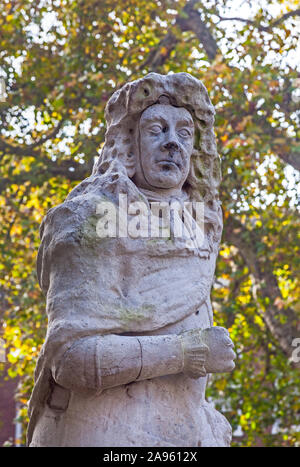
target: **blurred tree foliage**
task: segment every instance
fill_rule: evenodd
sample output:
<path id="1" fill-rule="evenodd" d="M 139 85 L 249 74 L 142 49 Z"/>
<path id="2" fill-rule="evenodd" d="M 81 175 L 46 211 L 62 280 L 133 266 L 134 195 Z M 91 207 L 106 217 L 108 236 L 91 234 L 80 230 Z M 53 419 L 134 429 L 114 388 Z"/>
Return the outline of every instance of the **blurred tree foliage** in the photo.
<path id="1" fill-rule="evenodd" d="M 299 245 L 296 234 L 298 226 L 296 191 L 300 166 L 299 94 L 300 80 L 296 62 L 300 12 L 297 1 L 241 1 L 237 16 L 237 2 L 226 1 L 144 0 L 2 0 L 0 7 L 0 73 L 6 81 L 7 100 L 0 103 L 0 156 L 1 160 L 0 201 L 1 236 L 0 289 L 2 330 L 8 347 L 11 377 L 19 376 L 21 381 L 17 397 L 23 406 L 19 417 L 26 425 L 26 404 L 32 388 L 35 362 L 46 331 L 45 301 L 37 283 L 35 264 L 39 240 L 39 225 L 47 210 L 62 201 L 73 186 L 90 174 L 95 156 L 99 154 L 105 131 L 104 107 L 111 94 L 125 82 L 152 71 L 163 73 L 185 71 L 204 81 L 216 109 L 216 129 L 219 151 L 222 160 L 223 180 L 221 191 L 225 224 L 213 295 L 216 324 L 230 328 L 237 350 L 237 366 L 232 375 L 214 377 L 208 391 L 241 436 L 235 436 L 235 445 L 299 445 L 299 371 L 291 361 L 293 339 L 299 335 L 299 284 L 296 271 L 299 266 Z"/>

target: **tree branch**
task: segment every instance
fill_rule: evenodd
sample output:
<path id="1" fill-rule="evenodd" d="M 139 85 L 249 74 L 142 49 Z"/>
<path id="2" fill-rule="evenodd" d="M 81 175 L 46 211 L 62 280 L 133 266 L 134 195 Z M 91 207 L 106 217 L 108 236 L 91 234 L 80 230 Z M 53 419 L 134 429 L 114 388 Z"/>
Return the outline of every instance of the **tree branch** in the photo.
<path id="1" fill-rule="evenodd" d="M 220 16 L 221 15 L 216 14 L 220 21 L 218 22 L 229 21 L 238 21 L 243 22 L 247 24 L 255 26 L 258 30 L 264 31 L 266 32 L 270 31 L 270 30 L 286 20 L 287 18 L 295 16 L 300 16 L 300 9 L 295 9 L 297 10 L 291 11 L 283 15 L 276 20 L 272 22 L 267 26 L 263 26 L 259 24 L 256 23 L 256 21 L 238 17 L 232 17 L 228 18 Z"/>
<path id="2" fill-rule="evenodd" d="M 278 153 L 278 156 L 285 162 L 289 164 L 295 169 L 299 171 L 300 171 L 300 152 L 298 153 L 294 152 L 296 153 Z"/>
<path id="3" fill-rule="evenodd" d="M 217 43 L 210 31 L 206 25 L 202 20 L 199 12 L 193 8 L 195 2 L 188 2 L 183 10 L 183 15 L 178 15 L 175 23 L 179 26 L 182 31 L 190 31 L 194 32 L 196 36 L 199 40 L 203 46 L 208 58 L 212 60 L 215 58 L 218 52 L 218 48 Z"/>
<path id="4" fill-rule="evenodd" d="M 193 8 L 196 1 L 194 0 L 190 0 L 185 6 L 182 11 L 178 13 L 175 22 L 175 26 L 178 26 L 182 32 L 189 31 L 194 32 L 195 36 L 198 38 L 210 60 L 214 60 L 219 50 L 217 44 L 217 43 L 206 24 L 202 20 L 199 12 Z M 164 64 L 170 55 L 171 51 L 175 48 L 179 40 L 173 32 L 169 31 L 165 37 L 160 42 L 157 47 L 151 50 L 146 61 L 143 64 L 141 68 L 148 66 L 154 71 Z"/>
<path id="5" fill-rule="evenodd" d="M 179 40 L 172 32 L 168 32 L 166 36 L 161 40 L 157 47 L 152 49 L 149 54 L 145 62 L 141 65 L 140 70 L 146 67 L 150 67 L 152 71 L 155 71 L 164 64 L 170 55 L 170 54 L 175 47 Z"/>

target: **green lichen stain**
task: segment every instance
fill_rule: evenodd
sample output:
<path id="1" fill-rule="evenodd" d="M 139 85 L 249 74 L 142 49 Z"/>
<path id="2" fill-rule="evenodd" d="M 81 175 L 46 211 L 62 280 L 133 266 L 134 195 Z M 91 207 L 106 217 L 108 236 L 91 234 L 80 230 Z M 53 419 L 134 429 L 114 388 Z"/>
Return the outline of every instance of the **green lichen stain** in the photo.
<path id="1" fill-rule="evenodd" d="M 150 305 L 145 305 L 134 309 L 125 307 L 119 309 L 119 314 L 121 322 L 126 326 L 127 325 L 138 322 L 138 323 L 149 319 L 150 315 L 152 314 L 154 310 L 154 306 Z"/>
<path id="2" fill-rule="evenodd" d="M 170 236 L 168 237 L 163 237 L 155 238 L 157 237 L 147 240 L 147 242 L 146 242 L 149 247 L 154 246 L 160 246 L 164 244 L 168 244 L 166 245 L 170 246 L 170 244 L 174 245 L 174 238 Z"/>
<path id="3" fill-rule="evenodd" d="M 97 234 L 97 229 L 96 231 L 98 221 L 103 217 L 99 214 L 93 214 L 86 219 L 81 226 L 79 232 L 79 236 L 80 242 L 83 246 L 87 246 L 89 248 L 94 248 L 99 245 L 100 241 L 102 243 L 106 241 L 110 240 L 110 238 L 106 237 L 105 238 L 101 237 Z"/>
<path id="4" fill-rule="evenodd" d="M 146 241 L 147 245 L 152 246 L 157 246 L 160 242 L 161 239 L 155 238 L 151 238 L 153 239 L 150 239 Z"/>

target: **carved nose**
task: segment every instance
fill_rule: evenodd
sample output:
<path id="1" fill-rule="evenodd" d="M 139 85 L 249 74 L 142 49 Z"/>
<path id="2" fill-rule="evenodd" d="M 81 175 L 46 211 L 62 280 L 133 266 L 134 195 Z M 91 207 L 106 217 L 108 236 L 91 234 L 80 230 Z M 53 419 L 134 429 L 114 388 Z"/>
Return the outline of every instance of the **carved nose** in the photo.
<path id="1" fill-rule="evenodd" d="M 179 146 L 175 141 L 171 141 L 163 145 L 163 148 L 170 151 L 179 150 Z"/>

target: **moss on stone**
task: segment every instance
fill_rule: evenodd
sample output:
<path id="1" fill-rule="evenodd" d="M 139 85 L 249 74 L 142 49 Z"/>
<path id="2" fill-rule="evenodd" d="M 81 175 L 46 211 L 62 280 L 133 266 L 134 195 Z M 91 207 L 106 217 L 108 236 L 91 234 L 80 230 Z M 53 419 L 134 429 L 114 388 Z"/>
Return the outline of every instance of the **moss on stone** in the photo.
<path id="1" fill-rule="evenodd" d="M 145 321 L 153 311 L 154 307 L 151 305 L 145 305 L 135 308 L 128 308 L 124 307 L 119 309 L 120 319 L 124 326 L 132 324 L 130 323 Z"/>

